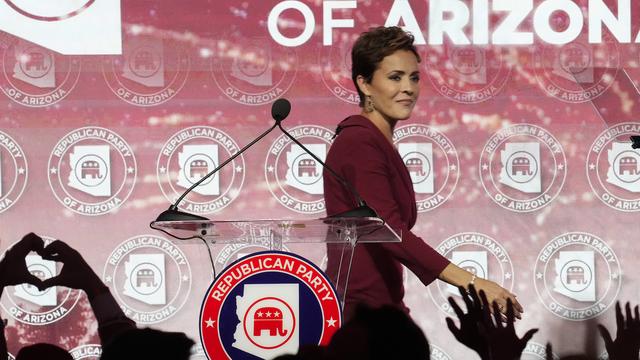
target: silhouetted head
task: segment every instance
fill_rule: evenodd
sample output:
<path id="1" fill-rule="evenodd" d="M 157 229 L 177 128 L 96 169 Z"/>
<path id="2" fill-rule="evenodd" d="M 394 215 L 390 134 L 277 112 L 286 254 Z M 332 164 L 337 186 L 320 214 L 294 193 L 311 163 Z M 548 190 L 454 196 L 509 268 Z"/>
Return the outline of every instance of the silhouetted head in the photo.
<path id="1" fill-rule="evenodd" d="M 428 342 L 422 331 L 407 314 L 397 308 L 389 306 L 373 309 L 364 306 L 360 306 L 356 309 L 354 317 L 335 333 L 327 349 L 327 359 L 408 359 L 429 359 L 430 351 Z"/>
<path id="2" fill-rule="evenodd" d="M 16 357 L 16 360 L 40 360 L 44 359 L 51 360 L 74 360 L 70 353 L 63 349 L 54 345 L 45 343 L 39 343 L 28 346 L 21 348 Z"/>
<path id="3" fill-rule="evenodd" d="M 190 356 L 190 351 L 194 342 L 183 333 L 179 332 L 165 332 L 148 328 L 143 329 L 135 329 L 129 330 L 116 337 L 111 343 L 104 345 L 101 360 L 127 360 L 150 359 L 188 360 Z"/>

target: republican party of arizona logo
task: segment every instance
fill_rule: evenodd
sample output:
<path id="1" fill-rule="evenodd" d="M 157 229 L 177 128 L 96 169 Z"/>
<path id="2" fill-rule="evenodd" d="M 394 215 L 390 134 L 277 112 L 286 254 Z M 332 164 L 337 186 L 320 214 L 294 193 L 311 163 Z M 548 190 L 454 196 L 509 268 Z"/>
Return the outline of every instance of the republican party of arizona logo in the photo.
<path id="1" fill-rule="evenodd" d="M 459 160 L 457 152 L 452 142 L 443 134 L 434 128 L 422 125 L 408 125 L 397 128 L 394 132 L 393 140 L 404 163 L 410 175 L 415 193 L 418 212 L 425 212 L 436 208 L 446 202 L 454 191 L 459 178 Z"/>
<path id="2" fill-rule="evenodd" d="M 499 47 L 464 46 L 444 45 L 446 46 L 430 47 L 428 52 L 424 55 L 427 74 L 435 89 L 442 95 L 454 101 L 461 103 L 479 103 L 495 97 L 501 91 L 509 77 L 511 69 L 504 59 L 503 49 Z"/>
<path id="3" fill-rule="evenodd" d="M 59 202 L 72 211 L 82 215 L 97 216 L 116 210 L 128 197 L 131 193 L 135 184 L 137 169 L 136 161 L 131 147 L 120 135 L 106 128 L 94 127 L 84 127 L 72 131 L 60 139 L 51 152 L 48 164 L 49 184 Z"/>
<path id="4" fill-rule="evenodd" d="M 235 359 L 255 357 L 270 359 L 282 354 L 297 352 L 301 345 L 316 344 L 326 345 L 334 333 L 341 325 L 341 314 L 339 301 L 332 285 L 324 273 L 312 263 L 294 254 L 274 251 L 250 254 L 231 265 L 217 277 L 208 290 L 202 306 L 200 317 L 200 334 L 202 343 L 209 359 Z"/>
<path id="5" fill-rule="evenodd" d="M 534 273 L 536 291 L 541 301 L 548 310 L 557 316 L 569 320 L 579 321 L 597 317 L 615 301 L 619 292 L 621 283 L 621 267 L 618 259 L 612 248 L 600 238 L 594 235 L 582 232 L 569 232 L 556 237 L 544 246 L 537 257 Z"/>
<path id="6" fill-rule="evenodd" d="M 173 316 L 182 308 L 188 297 L 191 288 L 192 278 L 190 266 L 186 257 L 180 248 L 166 239 L 152 235 L 140 235 L 131 238 L 118 245 L 108 258 L 103 274 L 103 280 L 111 289 L 123 310 L 126 316 L 141 324 L 152 324 L 161 322 Z"/>
<path id="7" fill-rule="evenodd" d="M 472 232 L 465 232 L 451 236 L 439 244 L 436 249 L 440 254 L 447 258 L 454 264 L 480 278 L 491 280 L 497 283 L 507 290 L 511 290 L 514 283 L 513 265 L 509 255 L 504 247 L 494 239 L 484 234 Z M 448 315 L 454 314 L 453 310 L 447 300 L 452 295 L 460 296 L 459 290 L 455 287 L 442 282 L 438 282 L 428 287 L 429 295 L 438 307 Z"/>
<path id="8" fill-rule="evenodd" d="M 219 40 L 215 54 L 212 58 L 212 65 L 211 70 L 214 81 L 222 92 L 232 100 L 245 105 L 260 105 L 272 102 L 286 92 L 292 84 L 295 78 L 298 66 L 298 59 L 294 49 L 275 45 L 271 39 L 257 37 L 247 38 L 237 34 L 231 34 Z"/>
<path id="9" fill-rule="evenodd" d="M 81 345 L 70 350 L 69 352 L 74 360 L 78 360 L 82 359 L 89 360 L 99 360 L 102 353 L 101 345 L 95 344 L 88 344 L 84 345 Z"/>
<path id="10" fill-rule="evenodd" d="M 14 139 L 4 132 L 0 131 L 0 213 L 9 209 L 21 196 L 26 186 L 28 174 L 27 160 L 21 147 Z"/>
<path id="11" fill-rule="evenodd" d="M 354 87 L 351 72 L 352 65 L 351 60 L 351 47 L 357 36 L 356 34 L 334 39 L 333 46 L 323 46 L 320 51 L 320 61 L 321 73 L 323 82 L 333 95 L 346 102 L 352 104 L 358 104 L 360 100 L 359 95 Z"/>
<path id="12" fill-rule="evenodd" d="M 570 103 L 579 103 L 589 101 L 605 92 L 612 84 L 616 76 L 619 66 L 619 52 L 615 42 L 605 36 L 601 44 L 589 44 L 587 40 L 580 38 L 570 43 L 561 46 L 540 44 L 536 47 L 534 57 L 534 67 L 536 78 L 540 87 L 548 94 L 560 100 Z"/>
<path id="13" fill-rule="evenodd" d="M 548 359 L 547 355 L 546 346 L 532 341 L 529 341 L 526 345 L 522 353 L 521 360 L 546 360 Z M 559 356 L 554 353 L 551 354 L 551 359 L 558 360 Z"/>
<path id="14" fill-rule="evenodd" d="M 175 202 L 180 195 L 214 169 L 222 162 L 238 152 L 239 148 L 235 140 L 221 130 L 212 127 L 202 126 L 196 126 L 181 130 L 171 136 L 162 148 L 157 161 L 157 178 L 162 191 L 166 198 L 171 202 Z M 180 208 L 192 213 L 205 214 L 211 213 L 221 210 L 235 200 L 240 193 L 245 177 L 245 164 L 244 159 L 242 154 L 197 187 L 179 204 Z"/>
<path id="15" fill-rule="evenodd" d="M 186 49 L 171 41 L 153 37 L 131 36 L 124 42 L 123 56 L 106 58 L 103 64 L 103 74 L 108 86 L 116 96 L 130 104 L 138 106 L 153 106 L 161 104 L 176 96 L 186 82 L 189 73 L 190 61 Z"/>
<path id="16" fill-rule="evenodd" d="M 269 188 L 274 197 L 284 206 L 296 212 L 306 214 L 316 214 L 324 211 L 325 207 L 323 195 L 323 166 L 298 145 L 294 143 L 283 134 L 273 142 L 268 152 L 265 164 L 265 174 Z M 334 132 L 320 126 L 310 125 L 300 125 L 289 130 L 290 134 L 294 137 L 315 155 L 324 162 Z"/>
<path id="17" fill-rule="evenodd" d="M 1 302 L 4 309 L 16 320 L 29 325 L 45 325 L 53 323 L 67 315 L 76 305 L 81 295 L 81 291 L 64 287 L 53 286 L 41 291 L 35 286 L 28 284 L 22 284 L 10 287 L 6 290 Z M 52 278 L 58 275 L 62 265 L 53 261 L 43 259 L 38 254 L 30 254 L 25 257 L 26 268 L 31 274 L 42 280 Z M 41 236 L 47 245 L 56 239 L 46 236 Z"/>
<path id="18" fill-rule="evenodd" d="M 535 211 L 547 205 L 558 196 L 563 186 L 567 173 L 565 153 L 559 141 L 548 131 L 538 126 L 527 124 L 518 124 L 501 130 L 490 137 L 482 150 L 479 167 L 481 182 L 485 190 L 494 202 L 504 208 L 516 212 L 528 212 Z"/>
<path id="19" fill-rule="evenodd" d="M 10 99 L 19 104 L 30 107 L 45 107 L 56 103 L 64 99 L 75 87 L 79 78 L 81 66 L 79 58 L 59 55 L 55 52 L 22 40 L 16 40 L 7 47 L 0 50 L 0 57 L 3 73 L 0 77 L 0 88 Z"/>
<path id="20" fill-rule="evenodd" d="M 608 206 L 619 211 L 630 212 L 640 211 L 640 150 L 631 148 L 631 144 L 628 140 L 630 135 L 640 134 L 640 123 L 622 123 L 612 126 L 599 134 L 589 150 L 586 162 L 586 171 L 590 186 L 598 198 Z"/>

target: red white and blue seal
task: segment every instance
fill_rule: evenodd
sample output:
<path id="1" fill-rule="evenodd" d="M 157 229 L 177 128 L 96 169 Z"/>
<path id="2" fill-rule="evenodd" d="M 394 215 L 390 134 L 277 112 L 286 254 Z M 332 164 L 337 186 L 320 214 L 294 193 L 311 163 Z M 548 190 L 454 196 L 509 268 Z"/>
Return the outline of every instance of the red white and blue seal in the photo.
<path id="1" fill-rule="evenodd" d="M 296 353 L 301 345 L 317 344 L 326 345 L 340 326 L 342 321 L 340 304 L 335 290 L 328 278 L 317 266 L 305 259 L 292 253 L 273 251 L 265 251 L 252 254 L 242 258 L 227 267 L 214 281 L 208 290 L 201 309 L 200 320 L 200 337 L 208 359 L 269 359 L 286 353 Z"/>

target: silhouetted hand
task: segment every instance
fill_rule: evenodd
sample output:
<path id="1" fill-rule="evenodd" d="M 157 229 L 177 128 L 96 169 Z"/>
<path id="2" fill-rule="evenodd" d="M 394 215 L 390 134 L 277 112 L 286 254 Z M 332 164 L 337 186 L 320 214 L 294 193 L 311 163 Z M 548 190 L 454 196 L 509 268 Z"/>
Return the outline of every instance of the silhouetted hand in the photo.
<path id="1" fill-rule="evenodd" d="M 620 302 L 616 302 L 616 315 L 617 331 L 615 340 L 612 340 L 610 333 L 603 325 L 597 324 L 605 343 L 606 349 L 611 360 L 638 360 L 640 349 L 640 315 L 638 305 L 634 309 L 635 316 L 632 316 L 631 307 L 628 301 L 625 306 L 626 321 L 621 309 Z"/>
<path id="2" fill-rule="evenodd" d="M 467 313 L 465 314 L 452 297 L 448 298 L 449 303 L 456 314 L 460 322 L 460 329 L 456 326 L 452 318 L 448 317 L 446 319 L 447 326 L 457 340 L 466 346 L 477 352 L 482 359 L 489 359 L 489 352 L 488 345 L 484 336 L 484 330 L 481 325 L 486 320 L 482 317 L 488 317 L 482 306 L 482 303 L 477 294 L 474 285 L 469 285 L 469 292 L 462 287 L 459 288 L 462 298 L 466 305 Z"/>
<path id="3" fill-rule="evenodd" d="M 458 341 L 477 352 L 483 360 L 508 360 L 519 359 L 522 352 L 537 329 L 529 330 L 522 338 L 518 338 L 514 328 L 515 316 L 514 306 L 510 299 L 507 300 L 506 313 L 506 318 L 504 318 L 496 301 L 490 307 L 486 294 L 481 290 L 478 297 L 474 285 L 470 285 L 468 293 L 463 287 L 459 289 L 467 307 L 468 313 L 464 314 L 452 297 L 448 299 L 454 311 L 460 320 L 460 328 L 457 328 L 451 318 L 446 319 L 448 327 Z M 502 324 L 505 319 L 507 324 Z M 493 308 L 493 312 L 489 309 Z"/>
<path id="4" fill-rule="evenodd" d="M 37 277 L 30 273 L 27 267 L 25 259 L 28 254 L 32 251 L 41 252 L 44 246 L 44 241 L 37 235 L 33 233 L 29 233 L 23 237 L 20 241 L 7 250 L 4 257 L 0 262 L 0 292 L 5 286 L 16 285 L 26 283 L 37 286 L 41 286 L 41 280 Z"/>
<path id="5" fill-rule="evenodd" d="M 481 290 L 480 295 L 483 305 L 483 309 L 485 313 L 483 326 L 485 330 L 486 340 L 488 344 L 489 354 L 489 358 L 493 360 L 514 360 L 519 359 L 528 342 L 539 329 L 529 329 L 521 339 L 517 336 L 514 325 L 515 319 L 514 306 L 510 299 L 507 300 L 506 311 L 506 323 L 503 325 L 503 318 L 496 302 L 492 302 L 493 312 L 493 321 L 488 311 L 489 307 L 489 303 L 485 294 Z"/>
<path id="6" fill-rule="evenodd" d="M 84 290 L 90 298 L 100 291 L 106 288 L 106 287 L 99 277 L 86 262 L 79 252 L 60 240 L 56 240 L 41 250 L 41 255 L 43 259 L 61 262 L 63 266 L 60 272 L 57 276 L 44 280 L 41 285 L 41 290 L 53 286 L 63 286 L 71 288 Z"/>

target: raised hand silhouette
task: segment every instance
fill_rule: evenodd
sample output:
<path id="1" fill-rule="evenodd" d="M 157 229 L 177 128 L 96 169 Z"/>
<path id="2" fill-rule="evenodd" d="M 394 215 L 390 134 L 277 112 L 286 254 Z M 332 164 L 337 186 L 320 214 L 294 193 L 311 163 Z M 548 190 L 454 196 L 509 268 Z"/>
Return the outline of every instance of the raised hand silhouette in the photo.
<path id="1" fill-rule="evenodd" d="M 637 304 L 634 309 L 634 315 L 632 315 L 631 306 L 628 301 L 625 305 L 625 309 L 626 317 L 622 312 L 619 300 L 616 304 L 616 317 L 617 331 L 615 341 L 611 336 L 608 330 L 602 325 L 598 323 L 598 328 L 604 340 L 607 352 L 610 360 L 638 360 L 640 351 L 640 314 Z"/>
<path id="2" fill-rule="evenodd" d="M 2 289 L 6 286 L 16 285 L 26 283 L 40 287 L 41 283 L 40 279 L 29 272 L 26 264 L 25 257 L 32 251 L 40 253 L 44 247 L 44 242 L 40 237 L 33 233 L 29 233 L 22 238 L 19 242 L 6 251 L 4 258 L 0 262 L 0 286 Z"/>
<path id="3" fill-rule="evenodd" d="M 477 352 L 483 360 L 510 360 L 519 359 L 527 343 L 538 330 L 534 329 L 528 330 L 522 338 L 517 337 L 514 325 L 515 319 L 514 305 L 509 298 L 507 302 L 506 317 L 502 314 L 498 304 L 494 302 L 490 305 L 484 292 L 476 293 L 476 289 L 471 284 L 468 293 L 464 288 L 460 288 L 461 295 L 467 307 L 466 315 L 457 304 L 453 298 L 449 297 L 449 302 L 460 321 L 459 329 L 451 318 L 446 319 L 447 325 L 458 341 Z"/>

